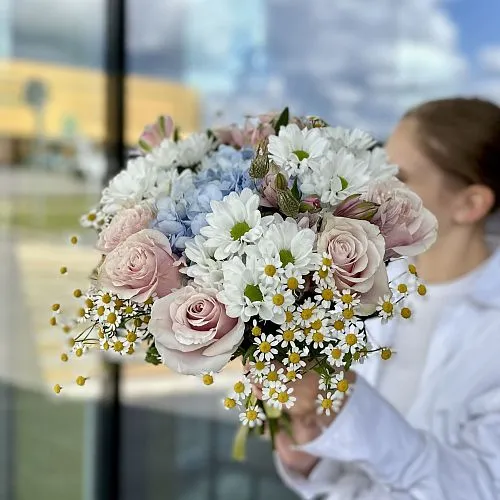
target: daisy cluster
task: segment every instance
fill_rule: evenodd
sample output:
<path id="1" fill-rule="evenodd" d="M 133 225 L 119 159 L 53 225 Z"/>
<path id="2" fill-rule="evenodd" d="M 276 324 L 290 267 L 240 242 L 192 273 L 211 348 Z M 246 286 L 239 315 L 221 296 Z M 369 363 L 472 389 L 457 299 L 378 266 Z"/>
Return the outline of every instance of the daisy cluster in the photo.
<path id="1" fill-rule="evenodd" d="M 286 108 L 282 113 L 247 118 L 244 125 L 181 136 L 170 117 L 162 117 L 146 128 L 138 143 L 142 152 L 104 188 L 99 204 L 82 218 L 82 225 L 96 229 L 101 257 L 87 293 L 74 293 L 82 304 L 70 328 L 60 317 L 60 305 L 54 304 L 51 322 L 69 330 L 76 325 L 88 326 L 72 340 L 71 351 L 60 358 L 79 357 L 92 347 L 119 354 L 133 354 L 143 344 L 147 362 L 164 365 L 181 374 L 201 376 L 207 386 L 230 361 L 242 358 L 245 374 L 224 401 L 225 408 L 239 410 L 241 423 L 252 428 L 275 424 L 297 401 L 296 388 L 308 377 L 315 376 L 318 413 L 337 412 L 350 391 L 348 371 L 374 353 L 389 360 L 390 348 L 371 344 L 367 319 L 384 322 L 397 318 L 411 320 L 411 299 L 426 293 L 413 264 L 403 261 L 425 251 L 436 238 L 436 220 L 422 205 L 422 201 L 396 178 L 397 168 L 388 161 L 383 149 L 365 132 L 329 126 L 318 117 L 293 117 Z M 397 260 L 404 262 L 404 271 L 391 280 L 387 270 Z"/>

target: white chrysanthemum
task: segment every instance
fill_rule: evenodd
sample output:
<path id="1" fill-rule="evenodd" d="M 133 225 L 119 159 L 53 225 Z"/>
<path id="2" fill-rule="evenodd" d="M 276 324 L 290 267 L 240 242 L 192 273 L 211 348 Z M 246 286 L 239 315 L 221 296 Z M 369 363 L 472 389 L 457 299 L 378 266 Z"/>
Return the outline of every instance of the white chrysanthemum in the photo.
<path id="1" fill-rule="evenodd" d="M 261 285 L 260 278 L 260 274 L 257 269 L 255 259 L 247 258 L 245 263 L 238 257 L 234 257 L 230 260 L 222 263 L 223 276 L 222 289 L 218 294 L 218 299 L 226 305 L 226 312 L 230 317 L 237 318 L 241 318 L 245 322 L 249 321 L 251 317 L 259 315 L 264 320 L 269 320 L 273 318 L 272 306 L 272 302 L 268 301 L 270 290 Z"/>
<path id="2" fill-rule="evenodd" d="M 191 261 L 191 265 L 180 270 L 193 279 L 195 283 L 201 287 L 215 288 L 218 290 L 222 290 L 223 274 L 222 267 L 223 261 L 216 261 L 213 257 L 214 250 L 205 246 L 206 239 L 200 235 L 196 235 L 193 239 L 186 242 L 185 255 Z"/>
<path id="3" fill-rule="evenodd" d="M 367 133 L 358 129 L 347 129 L 340 127 L 324 127 L 319 129 L 323 137 L 327 138 L 330 144 L 331 149 L 338 150 L 342 148 L 346 148 L 350 150 L 360 151 L 367 150 L 375 145 L 376 141 Z"/>
<path id="4" fill-rule="evenodd" d="M 103 191 L 100 203 L 102 210 L 105 214 L 113 215 L 123 208 L 128 208 L 133 207 L 144 200 L 152 200 L 153 195 L 158 178 L 158 173 L 153 163 L 146 157 L 137 157 L 129 161 L 126 169 L 117 174 Z"/>
<path id="5" fill-rule="evenodd" d="M 148 159 L 150 159 L 158 169 L 165 170 L 174 169 L 172 168 L 176 166 L 179 154 L 179 148 L 177 143 L 171 139 L 166 138 L 148 155 Z"/>
<path id="6" fill-rule="evenodd" d="M 264 413 L 261 408 L 256 405 L 252 406 L 249 406 L 244 412 L 240 413 L 239 418 L 243 425 L 253 428 L 254 427 L 262 425 L 266 418 Z"/>
<path id="7" fill-rule="evenodd" d="M 303 172 L 307 170 L 316 168 L 317 163 L 324 155 L 328 147 L 328 140 L 323 137 L 317 129 L 301 129 L 295 124 L 291 124 L 281 128 L 279 132 L 278 136 L 270 136 L 268 148 L 270 158 L 289 175 L 296 175 L 299 171 Z"/>
<path id="8" fill-rule="evenodd" d="M 213 137 L 209 137 L 206 133 L 193 133 L 185 139 L 178 142 L 177 145 L 178 151 L 177 164 L 183 167 L 190 167 L 199 164 L 212 149 L 213 151 L 215 144 L 215 140 Z"/>
<path id="9" fill-rule="evenodd" d="M 278 215 L 274 215 L 272 222 L 265 231 L 263 237 L 256 245 L 247 247 L 247 254 L 252 255 L 260 259 L 265 260 L 270 258 L 279 257 L 282 267 L 286 267 L 292 263 L 295 272 L 305 275 L 317 265 L 319 256 L 313 251 L 316 238 L 316 234 L 310 228 L 299 228 L 295 220 L 288 218 L 284 220 Z"/>
<path id="10" fill-rule="evenodd" d="M 322 203 L 334 206 L 352 195 L 365 193 L 373 182 L 393 177 L 397 172 L 397 167 L 388 163 L 384 150 L 378 149 L 371 151 L 364 151 L 357 154 L 343 148 L 337 151 L 328 151 L 314 171 L 307 172 L 301 177 L 300 187 L 303 194 L 308 195 L 315 194 L 320 196 Z"/>
<path id="11" fill-rule="evenodd" d="M 162 170 L 158 172 L 158 177 L 156 185 L 153 191 L 154 198 L 169 196 L 174 201 L 180 200 L 184 195 L 194 187 L 193 180 L 193 174 L 191 170 L 185 170 L 180 173 L 175 169 L 167 170 L 166 171 Z"/>
<path id="12" fill-rule="evenodd" d="M 259 209 L 260 197 L 246 187 L 240 194 L 232 192 L 221 201 L 211 201 L 212 213 L 207 214 L 206 218 L 208 225 L 201 229 L 201 234 L 207 238 L 206 246 L 215 248 L 214 257 L 218 260 L 223 260 L 234 254 L 242 254 L 247 244 L 257 242 L 262 236 L 266 224 L 271 221 L 267 218 L 262 218 Z"/>

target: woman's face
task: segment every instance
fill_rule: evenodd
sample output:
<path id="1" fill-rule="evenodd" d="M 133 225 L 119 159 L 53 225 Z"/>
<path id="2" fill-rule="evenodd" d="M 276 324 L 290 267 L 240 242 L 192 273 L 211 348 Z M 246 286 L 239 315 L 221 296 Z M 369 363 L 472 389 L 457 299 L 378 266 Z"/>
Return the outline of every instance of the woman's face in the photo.
<path id="1" fill-rule="evenodd" d="M 400 167 L 399 178 L 421 197 L 425 207 L 435 214 L 438 220 L 441 235 L 451 227 L 453 218 L 454 192 L 450 186 L 451 180 L 423 154 L 418 143 L 416 125 L 413 119 L 404 119 L 398 125 L 388 140 L 386 147 L 389 159 Z"/>

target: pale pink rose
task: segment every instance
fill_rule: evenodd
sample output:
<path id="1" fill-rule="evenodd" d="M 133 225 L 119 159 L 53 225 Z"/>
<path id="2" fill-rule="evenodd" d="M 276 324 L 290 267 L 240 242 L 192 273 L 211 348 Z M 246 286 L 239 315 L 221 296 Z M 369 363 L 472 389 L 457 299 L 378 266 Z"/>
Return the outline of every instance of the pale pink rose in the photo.
<path id="1" fill-rule="evenodd" d="M 376 308 L 378 299 L 389 293 L 388 279 L 384 260 L 385 242 L 378 227 L 367 221 L 337 217 L 328 214 L 324 219 L 321 231 L 318 237 L 317 248 L 320 253 L 326 252 L 331 256 L 335 270 L 334 275 L 335 283 L 339 290 L 349 289 L 361 294 L 361 314 L 366 315 L 371 314 Z"/>
<path id="2" fill-rule="evenodd" d="M 156 300 L 152 307 L 151 316 L 148 328 L 155 338 L 155 344 L 164 364 L 176 372 L 191 375 L 198 375 L 206 371 L 218 372 L 229 362 L 233 354 L 242 341 L 245 325 L 241 318 L 231 318 L 227 316 L 225 306 L 216 299 L 217 291 L 213 289 L 197 289 L 191 286 L 186 286 L 161 299 Z"/>
<path id="3" fill-rule="evenodd" d="M 318 223 L 321 217 L 319 213 L 301 213 L 296 217 L 297 225 L 300 229 L 312 229 L 316 234 L 318 230 Z"/>
<path id="4" fill-rule="evenodd" d="M 167 115 L 163 115 L 158 117 L 155 123 L 146 126 L 140 137 L 138 144 L 140 149 L 145 152 L 149 152 L 158 145 L 165 139 L 171 137 L 174 131 L 174 123 L 172 118 Z"/>
<path id="5" fill-rule="evenodd" d="M 267 137 L 275 133 L 274 129 L 270 123 L 254 123 L 251 118 L 246 120 L 245 124 L 242 128 L 237 125 L 232 125 L 228 127 L 219 128 L 213 131 L 219 141 L 224 144 L 232 146 L 239 149 L 247 147 L 254 147 Z"/>
<path id="6" fill-rule="evenodd" d="M 379 204 L 379 209 L 371 221 L 378 226 L 386 241 L 386 253 L 385 258 L 391 258 L 399 255 L 404 256 L 415 256 L 427 250 L 436 241 L 438 224 L 434 215 L 424 207 L 419 196 L 397 179 L 378 182 L 370 188 L 365 196 L 366 200 Z"/>
<path id="7" fill-rule="evenodd" d="M 143 302 L 155 293 L 159 298 L 170 294 L 172 290 L 181 287 L 181 277 L 180 270 L 185 261 L 173 255 L 168 238 L 159 231 L 151 229 L 145 229 L 130 236 L 106 256 L 99 273 L 98 281 L 103 288 L 115 293 L 125 299 L 132 299 L 138 302 Z"/>
<path id="8" fill-rule="evenodd" d="M 149 206 L 145 205 L 140 205 L 133 208 L 121 210 L 112 220 L 110 224 L 100 233 L 96 248 L 104 254 L 107 254 L 113 250 L 130 236 L 148 227 L 154 216 L 153 212 Z"/>

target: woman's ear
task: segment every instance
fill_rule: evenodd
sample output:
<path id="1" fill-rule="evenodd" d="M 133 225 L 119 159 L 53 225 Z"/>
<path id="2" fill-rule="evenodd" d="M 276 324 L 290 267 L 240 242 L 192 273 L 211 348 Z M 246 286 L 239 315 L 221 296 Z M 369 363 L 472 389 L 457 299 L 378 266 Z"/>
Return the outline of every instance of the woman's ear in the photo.
<path id="1" fill-rule="evenodd" d="M 457 201 L 458 208 L 454 213 L 454 222 L 461 224 L 473 224 L 485 219 L 492 209 L 495 203 L 495 195 L 492 189 L 486 186 L 477 184 L 469 186 L 460 192 Z"/>

